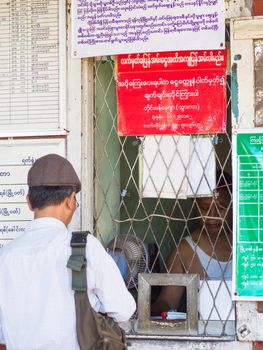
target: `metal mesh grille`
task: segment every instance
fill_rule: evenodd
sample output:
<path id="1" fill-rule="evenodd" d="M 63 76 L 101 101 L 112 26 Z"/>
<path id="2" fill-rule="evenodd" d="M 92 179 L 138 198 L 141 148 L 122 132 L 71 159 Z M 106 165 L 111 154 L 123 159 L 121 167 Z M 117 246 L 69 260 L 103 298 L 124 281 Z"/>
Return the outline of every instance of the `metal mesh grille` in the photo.
<path id="1" fill-rule="evenodd" d="M 182 141 L 182 137 L 171 138 L 169 152 L 172 159 L 176 158 L 182 172 L 182 180 L 178 188 L 174 189 L 174 178 L 169 171 L 172 166 L 172 162 L 167 161 L 161 149 L 162 136 L 154 138 L 157 151 L 150 162 L 144 157 L 145 137 L 120 137 L 117 133 L 116 87 L 114 76 L 114 62 L 110 57 L 106 59 L 97 59 L 94 63 L 95 105 L 94 126 L 95 153 L 94 158 L 94 183 L 95 193 L 94 224 L 96 234 L 106 248 L 110 243 L 110 250 L 114 244 L 113 238 L 123 234 L 122 243 L 117 247 L 119 252 L 117 259 L 123 274 L 129 274 L 129 288 L 133 295 L 137 298 L 137 283 L 138 271 L 135 267 L 137 262 L 141 272 L 173 272 L 173 262 L 179 263 L 186 272 L 195 270 L 197 256 L 196 250 L 190 260 L 186 261 L 180 254 L 180 247 L 185 237 L 190 235 L 195 229 L 198 220 L 202 220 L 201 229 L 205 232 L 213 259 L 232 260 L 232 253 L 222 253 L 223 250 L 231 250 L 231 236 L 232 230 L 231 223 L 222 224 L 219 234 L 211 239 L 203 218 L 205 209 L 207 216 L 222 216 L 221 204 L 216 196 L 210 197 L 209 207 L 204 209 L 197 192 L 202 181 L 208 186 L 213 196 L 213 189 L 207 177 L 207 169 L 210 165 L 211 157 L 215 157 L 216 170 L 218 175 L 217 184 L 227 184 L 225 196 L 230 198 L 223 213 L 224 219 L 231 211 L 232 199 L 231 188 L 226 173 L 231 173 L 231 124 L 230 111 L 231 105 L 229 80 L 227 84 L 228 134 L 212 135 L 210 141 L 212 146 L 202 167 L 200 183 L 192 185 L 193 171 L 189 174 L 189 163 L 194 158 L 200 161 L 200 151 L 197 145 L 202 136 L 192 138 L 192 150 L 186 163 L 179 145 Z M 205 272 L 200 286 L 205 285 L 212 303 L 211 309 L 203 320 L 200 315 L 199 335 L 214 335 L 221 336 L 234 334 L 234 330 L 228 329 L 230 315 L 232 311 L 231 307 L 223 317 L 216 300 L 222 286 L 226 287 L 225 292 L 230 296 L 231 292 L 223 277 L 219 282 L 215 291 L 211 289 Z M 142 178 L 141 169 L 142 162 L 150 175 L 144 180 L 144 186 L 148 181 L 157 194 L 153 199 L 142 196 Z M 135 256 L 129 258 L 132 262 L 131 266 L 127 266 L 125 251 L 129 245 L 131 236 L 137 240 L 138 245 Z M 154 164 L 158 157 L 158 167 L 165 169 L 166 175 L 161 184 L 156 188 Z M 172 198 L 163 198 L 160 194 L 166 185 L 177 194 Z M 182 198 L 182 183 L 186 183 L 193 194 L 185 199 Z M 210 327 L 211 321 L 217 318 L 216 329 Z M 194 242 L 199 243 L 200 237 L 197 232 Z M 225 243 L 220 247 L 222 237 L 225 237 Z M 211 256 L 208 264 L 212 263 Z M 147 252 L 145 256 L 144 248 Z"/>

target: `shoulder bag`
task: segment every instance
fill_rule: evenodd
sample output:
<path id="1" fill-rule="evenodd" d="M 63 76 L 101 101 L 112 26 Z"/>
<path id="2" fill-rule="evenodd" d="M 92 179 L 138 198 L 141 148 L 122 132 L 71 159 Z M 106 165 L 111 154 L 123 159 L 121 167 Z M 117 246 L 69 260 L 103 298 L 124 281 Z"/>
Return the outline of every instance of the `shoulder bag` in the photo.
<path id="1" fill-rule="evenodd" d="M 72 254 L 69 259 L 67 265 L 72 271 L 72 288 L 75 292 L 74 294 L 75 300 L 76 320 L 77 336 L 79 345 L 81 350 L 127 350 L 127 344 L 124 330 L 110 317 L 106 314 L 98 313 L 91 307 L 88 296 L 87 291 L 86 262 L 86 245 L 88 232 L 72 232 L 71 246 L 72 250 Z"/>

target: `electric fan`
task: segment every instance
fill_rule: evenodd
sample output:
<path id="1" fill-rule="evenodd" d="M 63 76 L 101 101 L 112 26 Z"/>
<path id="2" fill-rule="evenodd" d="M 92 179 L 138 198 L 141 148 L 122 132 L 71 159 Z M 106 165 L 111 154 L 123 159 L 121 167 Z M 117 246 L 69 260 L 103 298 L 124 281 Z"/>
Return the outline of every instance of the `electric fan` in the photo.
<path id="1" fill-rule="evenodd" d="M 123 234 L 116 237 L 110 241 L 106 249 L 108 253 L 112 256 L 120 271 L 128 289 L 131 289 L 137 286 L 138 282 L 138 274 L 147 271 L 148 267 L 149 255 L 145 245 L 139 238 L 130 234 Z"/>

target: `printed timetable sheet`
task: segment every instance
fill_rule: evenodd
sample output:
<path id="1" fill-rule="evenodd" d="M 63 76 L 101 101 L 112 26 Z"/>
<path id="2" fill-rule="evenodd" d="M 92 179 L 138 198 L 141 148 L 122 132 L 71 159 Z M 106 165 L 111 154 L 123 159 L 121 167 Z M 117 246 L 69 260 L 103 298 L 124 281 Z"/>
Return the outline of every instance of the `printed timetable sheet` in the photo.
<path id="1" fill-rule="evenodd" d="M 59 15 L 60 1 L 56 0 L 11 0 L 0 2 L 0 128 L 1 132 L 6 131 L 48 129 L 55 130 L 60 127 L 60 98 L 61 94 L 60 81 L 60 53 L 62 42 L 59 36 Z"/>

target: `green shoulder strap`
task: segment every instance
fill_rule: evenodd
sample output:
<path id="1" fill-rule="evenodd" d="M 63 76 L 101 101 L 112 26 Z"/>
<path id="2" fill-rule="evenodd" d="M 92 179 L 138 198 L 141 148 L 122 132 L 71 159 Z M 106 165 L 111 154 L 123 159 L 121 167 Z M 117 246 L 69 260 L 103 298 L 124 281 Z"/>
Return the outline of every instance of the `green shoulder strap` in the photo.
<path id="1" fill-rule="evenodd" d="M 91 232 L 85 231 L 76 231 L 72 233 L 71 243 L 72 253 L 67 263 L 67 267 L 72 270 L 72 289 L 76 292 L 80 292 L 87 291 L 86 265 L 86 252 L 85 247 L 86 249 L 87 235 Z"/>

